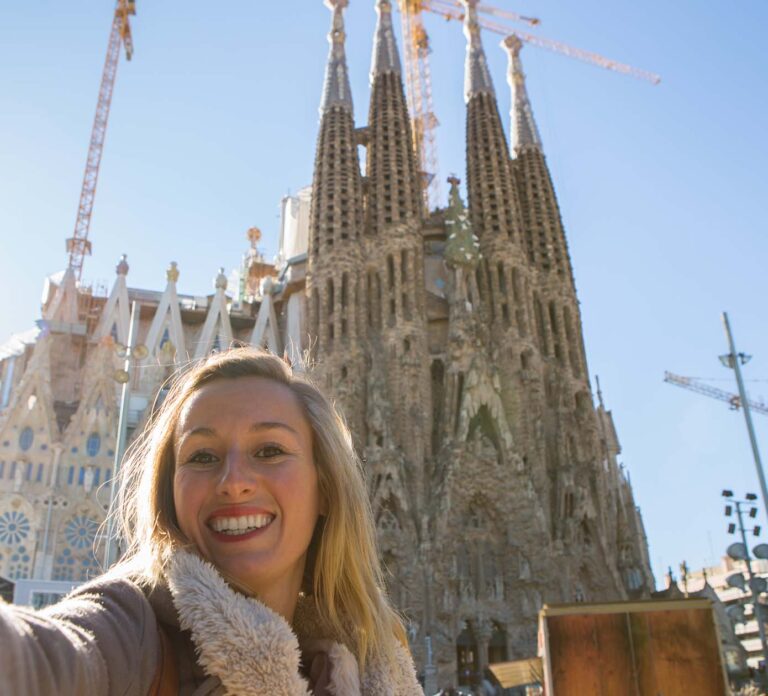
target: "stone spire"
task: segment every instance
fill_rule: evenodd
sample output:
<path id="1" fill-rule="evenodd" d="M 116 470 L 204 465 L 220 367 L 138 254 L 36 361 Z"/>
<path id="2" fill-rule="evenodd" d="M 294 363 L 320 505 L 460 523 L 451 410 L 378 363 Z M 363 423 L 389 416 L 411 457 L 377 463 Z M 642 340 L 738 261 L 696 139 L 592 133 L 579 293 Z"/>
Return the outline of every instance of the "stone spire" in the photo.
<path id="1" fill-rule="evenodd" d="M 345 35 L 343 16 L 343 10 L 348 4 L 348 0 L 325 0 L 325 4 L 332 10 L 332 19 L 331 30 L 328 36 L 330 50 L 326 69 L 322 100 L 320 110 L 321 116 L 333 107 L 339 107 L 352 112 L 353 106 L 345 52 Z"/>
<path id="2" fill-rule="evenodd" d="M 371 71 L 371 83 L 373 84 L 377 76 L 388 72 L 392 73 L 401 74 L 401 64 L 394 33 L 392 21 L 392 5 L 390 0 L 377 0 L 376 7 L 378 18 L 374 41 Z"/>
<path id="3" fill-rule="evenodd" d="M 467 41 L 465 68 L 465 103 L 469 102 L 472 96 L 482 93 L 494 95 L 494 89 L 481 39 L 479 21 L 477 15 L 477 8 L 478 0 L 460 0 L 465 7 L 464 24 L 464 31 Z"/>
<path id="4" fill-rule="evenodd" d="M 500 250 L 508 248 L 509 241 L 517 241 L 520 225 L 517 196 L 507 142 L 504 134 L 496 98 L 481 41 L 476 7 L 478 0 L 462 0 L 465 8 L 465 20 L 464 29 L 467 40 L 467 49 L 465 69 L 465 97 L 467 105 L 467 185 L 470 214 L 475 232 L 480 239 L 484 254 L 490 260 L 494 255 L 488 245 L 496 244 Z"/>
<path id="5" fill-rule="evenodd" d="M 408 112 L 402 80 L 400 61 L 392 25 L 392 9 L 390 0 L 378 0 L 376 8 L 379 16 L 374 43 L 371 76 L 372 86 L 369 111 L 369 139 L 366 166 L 369 183 L 368 205 L 371 234 L 377 234 L 391 226 L 420 219 L 422 204 L 421 183 L 412 136 L 412 126 Z"/>
<path id="6" fill-rule="evenodd" d="M 360 245 L 363 228 L 364 197 L 351 97 L 344 50 L 344 32 L 342 12 L 348 0 L 325 0 L 333 12 L 332 29 L 330 34 L 331 48 L 324 87 L 313 177 L 306 287 L 308 298 L 308 330 L 313 360 L 318 364 L 318 378 L 333 384 L 347 383 L 351 390 L 346 397 L 339 390 L 337 394 L 348 415 L 364 413 L 364 404 L 351 387 L 363 379 L 364 360 L 362 354 L 353 348 L 362 340 L 357 300 L 360 296 L 358 285 L 362 261 Z"/>
<path id="7" fill-rule="evenodd" d="M 520 59 L 520 51 L 523 45 L 519 37 L 513 34 L 502 41 L 502 45 L 507 51 L 509 60 L 507 78 L 512 94 L 510 141 L 514 153 L 526 147 L 541 147 L 540 136 L 534 118 L 525 83 L 525 77 Z"/>
<path id="8" fill-rule="evenodd" d="M 509 57 L 508 81 L 512 91 L 511 124 L 511 136 L 514 161 L 513 169 L 516 177 L 524 230 L 524 244 L 529 264 L 544 272 L 555 271 L 557 275 L 566 280 L 569 292 L 573 292 L 573 281 L 566 239 L 556 195 L 547 164 L 525 84 L 525 77 L 520 60 L 521 40 L 513 34 L 501 43 Z"/>

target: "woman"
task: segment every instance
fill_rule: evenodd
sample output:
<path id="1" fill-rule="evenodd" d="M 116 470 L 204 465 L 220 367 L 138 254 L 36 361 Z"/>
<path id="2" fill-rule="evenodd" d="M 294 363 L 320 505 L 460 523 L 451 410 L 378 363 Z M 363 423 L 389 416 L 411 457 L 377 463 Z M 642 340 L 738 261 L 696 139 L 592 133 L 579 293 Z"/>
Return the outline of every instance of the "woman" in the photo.
<path id="1" fill-rule="evenodd" d="M 162 694 L 376 695 L 409 696 L 422 693 L 405 642 L 403 624 L 384 596 L 371 514 L 361 470 L 347 430 L 326 396 L 276 356 L 249 349 L 237 349 L 214 355 L 179 377 L 122 467 L 117 511 L 129 546 L 123 560 L 104 576 L 82 587 L 53 607 L 37 612 L 0 604 L 0 692 L 12 694 Z"/>

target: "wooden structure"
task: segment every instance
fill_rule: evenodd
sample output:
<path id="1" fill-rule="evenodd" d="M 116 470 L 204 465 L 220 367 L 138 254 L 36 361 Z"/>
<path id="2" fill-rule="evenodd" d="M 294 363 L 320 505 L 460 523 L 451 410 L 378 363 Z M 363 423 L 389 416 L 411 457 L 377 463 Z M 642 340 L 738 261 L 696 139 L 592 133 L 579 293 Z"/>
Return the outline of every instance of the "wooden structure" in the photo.
<path id="1" fill-rule="evenodd" d="M 549 696 L 582 696 L 586 694 L 610 694 L 632 696 L 725 696 L 728 692 L 718 633 L 710 600 L 682 599 L 675 600 L 627 602 L 604 604 L 574 604 L 544 607 L 540 613 L 539 634 L 539 650 L 543 663 L 545 693 Z"/>

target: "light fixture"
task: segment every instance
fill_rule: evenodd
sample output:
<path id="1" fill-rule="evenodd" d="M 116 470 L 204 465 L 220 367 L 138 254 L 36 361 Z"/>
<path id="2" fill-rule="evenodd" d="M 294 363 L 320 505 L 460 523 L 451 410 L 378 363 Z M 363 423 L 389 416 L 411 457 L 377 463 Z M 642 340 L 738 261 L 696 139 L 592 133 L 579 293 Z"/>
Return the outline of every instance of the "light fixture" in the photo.
<path id="1" fill-rule="evenodd" d="M 731 368 L 733 367 L 733 361 L 732 354 L 726 354 L 718 356 L 721 363 L 724 367 Z"/>
<path id="2" fill-rule="evenodd" d="M 757 499 L 757 495 L 753 493 L 747 493 L 745 496 L 746 500 L 752 501 Z"/>
<path id="3" fill-rule="evenodd" d="M 726 516 L 730 517 L 732 514 L 732 506 L 730 505 L 726 505 L 725 508 L 725 516 Z"/>
<path id="4" fill-rule="evenodd" d="M 733 492 L 732 490 L 724 489 L 722 492 L 722 497 L 724 497 L 728 498 L 733 497 Z"/>

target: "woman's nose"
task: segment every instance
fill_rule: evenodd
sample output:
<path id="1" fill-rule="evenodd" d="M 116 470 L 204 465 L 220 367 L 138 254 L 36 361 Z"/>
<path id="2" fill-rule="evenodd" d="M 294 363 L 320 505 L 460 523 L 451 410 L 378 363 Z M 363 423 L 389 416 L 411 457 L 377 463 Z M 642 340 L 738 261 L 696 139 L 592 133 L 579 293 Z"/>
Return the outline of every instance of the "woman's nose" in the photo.
<path id="1" fill-rule="evenodd" d="M 231 498 L 235 498 L 252 492 L 255 488 L 254 473 L 249 465 L 247 455 L 237 450 L 228 452 L 217 485 L 217 493 Z"/>

